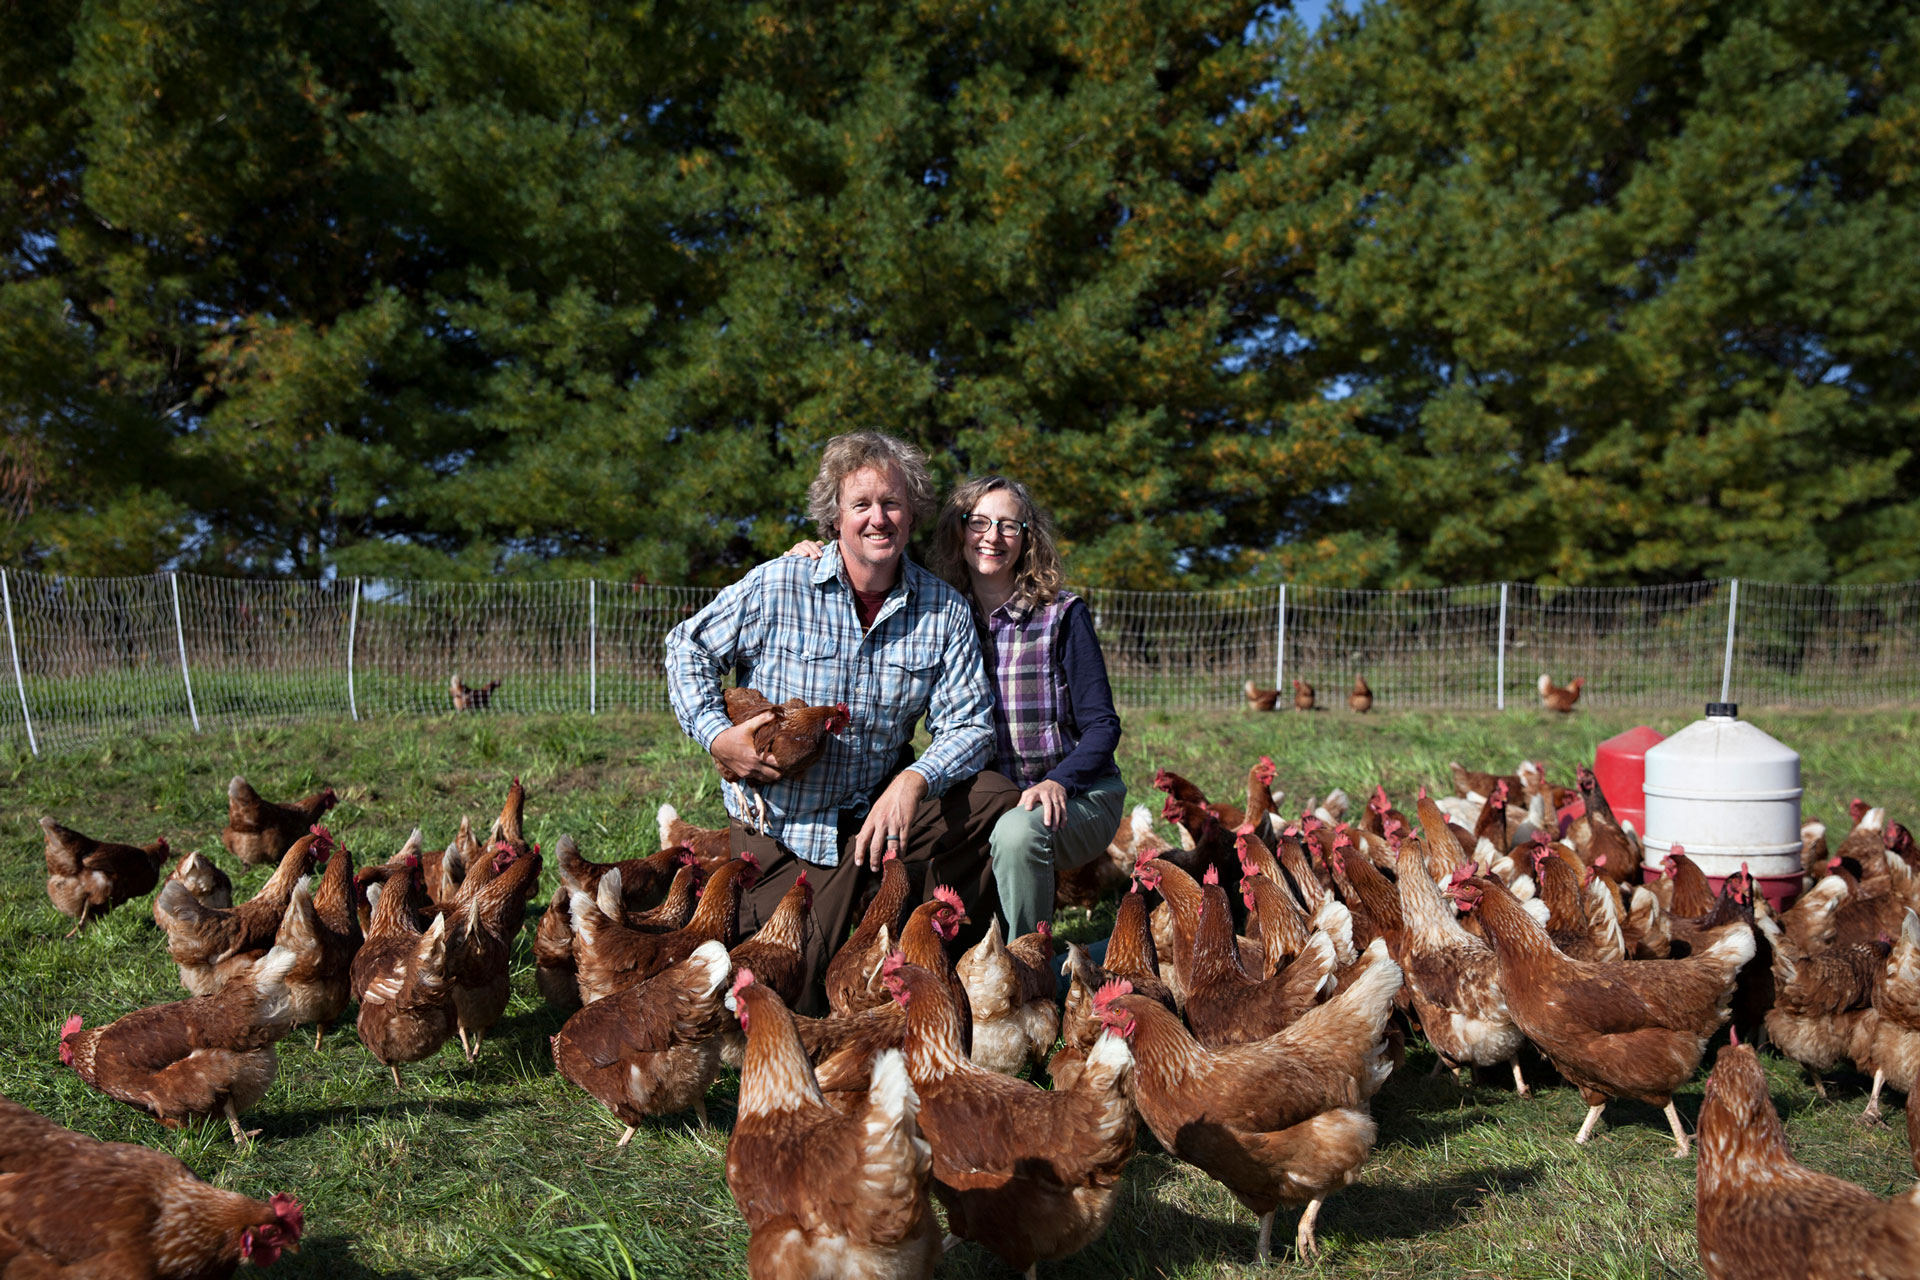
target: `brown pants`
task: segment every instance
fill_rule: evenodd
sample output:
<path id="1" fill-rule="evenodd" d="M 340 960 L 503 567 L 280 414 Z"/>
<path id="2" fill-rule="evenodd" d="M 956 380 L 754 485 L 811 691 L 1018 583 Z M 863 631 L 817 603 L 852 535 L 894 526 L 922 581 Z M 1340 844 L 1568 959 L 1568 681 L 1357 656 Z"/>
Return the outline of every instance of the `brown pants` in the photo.
<path id="1" fill-rule="evenodd" d="M 951 786 L 942 798 L 921 800 L 905 836 L 902 860 L 908 865 L 912 902 L 929 900 L 936 885 L 949 885 L 959 893 L 971 919 L 958 941 L 965 947 L 984 934 L 999 905 L 988 842 L 998 818 L 1016 804 L 1021 790 L 1001 773 L 986 771 Z M 850 846 L 864 818 L 843 812 L 839 825 L 840 864 L 829 868 L 804 861 L 769 837 L 754 835 L 738 822 L 730 822 L 732 850 L 753 853 L 762 871 L 756 883 L 743 897 L 739 924 L 743 938 L 759 928 L 804 869 L 813 888 L 813 927 L 807 950 L 807 983 L 798 1011 L 811 1016 L 826 1013 L 823 979 L 830 958 L 849 934 L 880 881 L 879 873 L 851 863 Z"/>

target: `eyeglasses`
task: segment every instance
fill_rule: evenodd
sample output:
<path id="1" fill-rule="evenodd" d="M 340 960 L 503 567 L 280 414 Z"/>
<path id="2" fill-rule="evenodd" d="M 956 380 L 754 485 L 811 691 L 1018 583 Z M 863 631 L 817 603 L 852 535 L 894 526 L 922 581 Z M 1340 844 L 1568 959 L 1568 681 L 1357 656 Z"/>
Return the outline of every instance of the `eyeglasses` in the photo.
<path id="1" fill-rule="evenodd" d="M 964 523 L 967 530 L 976 535 L 984 534 L 996 527 L 1003 538 L 1011 540 L 1024 536 L 1027 526 L 1026 522 L 1001 519 L 1000 521 L 982 514 L 972 514 L 965 517 Z"/>

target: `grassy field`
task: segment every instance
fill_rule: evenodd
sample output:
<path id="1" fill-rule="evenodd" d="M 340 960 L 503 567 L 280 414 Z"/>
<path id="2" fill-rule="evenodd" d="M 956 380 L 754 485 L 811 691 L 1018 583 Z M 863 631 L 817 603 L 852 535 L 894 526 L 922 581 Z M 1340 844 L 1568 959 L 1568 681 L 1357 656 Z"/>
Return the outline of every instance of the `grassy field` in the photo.
<path id="1" fill-rule="evenodd" d="M 143 898 L 72 939 L 45 896 L 38 817 L 48 814 L 94 835 L 217 850 L 228 778 L 238 771 L 275 798 L 334 784 L 343 800 L 330 819 L 361 861 L 388 857 L 414 825 L 444 843 L 463 812 L 484 822 L 515 772 L 529 784 L 528 835 L 546 845 L 571 832 L 589 857 L 608 859 L 655 847 L 655 809 L 667 800 L 696 822 L 720 818 L 714 771 L 665 716 L 366 721 L 111 742 L 82 755 L 38 761 L 0 757 L 0 949 L 0 1092 L 79 1131 L 170 1150 L 211 1181 L 256 1195 L 291 1190 L 307 1205 L 307 1244 L 275 1274 L 323 1277 L 744 1275 L 745 1235 L 721 1175 L 734 1079 L 714 1086 L 711 1132 L 678 1117 L 644 1128 L 625 1151 L 613 1147 L 622 1126 L 554 1073 L 546 1039 L 560 1024 L 532 989 L 529 926 L 517 953 L 513 1005 L 471 1068 L 454 1048 L 404 1071 L 401 1093 L 347 1029 L 282 1043 L 279 1081 L 247 1121 L 265 1131 L 249 1150 L 235 1151 L 223 1124 L 176 1134 L 91 1090 L 57 1060 L 58 1025 L 76 1011 L 91 1025 L 183 994 Z M 1585 1109 L 1572 1089 L 1555 1084 L 1524 1103 L 1502 1088 L 1472 1091 L 1426 1073 L 1432 1057 L 1421 1045 L 1375 1103 L 1381 1139 L 1358 1184 L 1330 1200 L 1320 1219 L 1321 1264 L 1276 1259 L 1282 1269 L 1325 1276 L 1696 1277 L 1692 1162 L 1674 1160 L 1664 1119 L 1652 1108 L 1616 1102 L 1587 1149 L 1570 1142 Z M 1448 759 L 1506 768 L 1522 756 L 1548 759 L 1562 779 L 1604 738 L 1638 721 L 1621 713 L 1548 722 L 1533 711 L 1496 715 L 1130 715 L 1121 758 L 1133 800 L 1158 801 L 1150 776 L 1165 765 L 1228 797 L 1255 757 L 1272 754 L 1290 800 L 1383 782 L 1397 798 L 1422 783 L 1445 787 Z M 1144 1131 L 1114 1228 L 1090 1250 L 1042 1270 L 1049 1278 L 1251 1275 L 1255 1222 L 1216 1184 L 1163 1154 Z M 1868 796 L 1911 824 L 1920 809 L 1920 712 L 1752 714 L 1753 720 L 1803 753 L 1808 815 L 1841 820 L 1848 796 Z M 1821 1103 L 1793 1068 L 1771 1061 L 1774 1096 L 1802 1161 L 1889 1195 L 1913 1184 L 1897 1107 L 1889 1129 L 1857 1126 L 1865 1081 L 1844 1078 Z M 970 1244 L 948 1255 L 943 1277 L 1009 1276 L 996 1259 Z M 1067 937 L 1104 935 L 1100 919 L 1062 919 Z M 1690 1125 L 1702 1100 L 1698 1079 L 1677 1100 Z M 267 873 L 236 876 L 237 895 L 251 894 Z M 1292 1220 L 1283 1213 L 1274 1240 L 1291 1242 Z M 1654 718 L 1669 733 L 1689 717 Z"/>

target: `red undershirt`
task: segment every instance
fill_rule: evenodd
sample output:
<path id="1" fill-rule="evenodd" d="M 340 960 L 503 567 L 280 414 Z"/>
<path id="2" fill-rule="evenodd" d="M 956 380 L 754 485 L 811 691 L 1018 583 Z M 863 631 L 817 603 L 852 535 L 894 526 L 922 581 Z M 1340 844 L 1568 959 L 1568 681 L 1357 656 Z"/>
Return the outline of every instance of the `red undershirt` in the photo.
<path id="1" fill-rule="evenodd" d="M 857 615 L 861 624 L 863 631 L 870 630 L 889 592 L 885 590 L 873 593 L 853 589 Z"/>

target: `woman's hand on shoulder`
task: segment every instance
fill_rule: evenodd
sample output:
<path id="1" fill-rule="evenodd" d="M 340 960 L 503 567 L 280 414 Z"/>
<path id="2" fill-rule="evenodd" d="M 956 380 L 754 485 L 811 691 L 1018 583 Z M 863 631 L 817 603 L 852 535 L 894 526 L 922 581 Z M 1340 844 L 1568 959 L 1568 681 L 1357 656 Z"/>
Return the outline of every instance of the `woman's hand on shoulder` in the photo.
<path id="1" fill-rule="evenodd" d="M 824 552 L 824 543 L 812 540 L 802 540 L 783 553 L 783 557 L 804 556 L 810 559 L 817 560 L 821 558 Z"/>
<path id="2" fill-rule="evenodd" d="M 1059 828 L 1064 818 L 1064 809 L 1067 793 L 1062 785 L 1052 780 L 1044 780 L 1022 792 L 1018 802 L 1020 808 L 1029 810 L 1040 807 L 1044 824 L 1049 830 Z"/>

